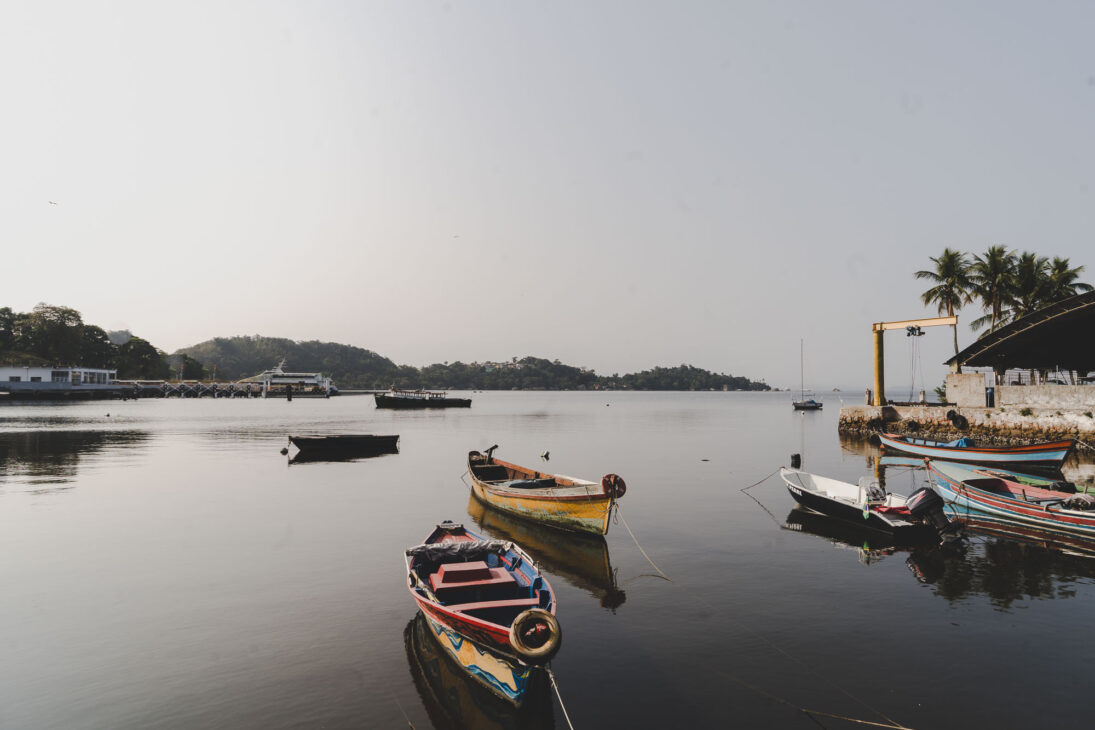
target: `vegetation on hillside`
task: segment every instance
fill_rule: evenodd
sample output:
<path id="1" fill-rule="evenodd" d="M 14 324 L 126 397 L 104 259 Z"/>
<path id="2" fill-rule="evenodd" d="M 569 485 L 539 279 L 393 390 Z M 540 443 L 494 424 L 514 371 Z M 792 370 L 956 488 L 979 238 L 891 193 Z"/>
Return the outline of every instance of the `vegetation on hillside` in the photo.
<path id="1" fill-rule="evenodd" d="M 684 365 L 672 368 L 660 367 L 634 374 L 601 376 L 591 370 L 537 357 L 513 358 L 509 361 L 477 363 L 447 362 L 419 368 L 398 364 L 370 350 L 342 344 L 257 336 L 219 337 L 181 350 L 169 356 L 145 340 L 127 331 L 109 332 L 84 322 L 78 310 L 42 303 L 29 313 L 15 313 L 9 308 L 0 308 L 0 362 L 116 368 L 120 379 L 213 378 L 224 381 L 234 381 L 259 374 L 284 360 L 286 371 L 325 373 L 342 389 L 385 389 L 391 386 L 403 388 L 508 390 L 537 389 L 549 390 L 604 389 L 655 390 L 769 390 L 764 383 Z"/>
<path id="2" fill-rule="evenodd" d="M 168 366 L 165 354 L 141 338 L 132 336 L 114 342 L 106 331 L 97 326 L 84 323 L 80 312 L 71 308 L 40 303 L 29 313 L 14 312 L 10 307 L 0 308 L 0 362 L 35 365 L 80 366 L 117 369 L 119 379 L 158 379 L 168 377 Z"/>

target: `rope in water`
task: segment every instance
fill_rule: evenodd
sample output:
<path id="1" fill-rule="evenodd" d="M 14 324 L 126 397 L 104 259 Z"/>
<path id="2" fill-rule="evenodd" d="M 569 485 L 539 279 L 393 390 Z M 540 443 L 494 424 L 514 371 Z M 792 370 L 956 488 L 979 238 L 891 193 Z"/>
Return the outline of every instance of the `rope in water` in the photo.
<path id="1" fill-rule="evenodd" d="M 890 724 L 886 725 L 848 718 L 839 718 L 863 724 L 874 724 L 881 727 L 902 728 L 904 727 L 839 685 L 831 679 L 823 677 L 829 684 L 851 699 L 884 719 Z M 817 676 L 822 676 L 803 662 L 792 655 L 758 632 L 749 627 L 737 619 L 727 616 L 727 618 L 743 629 L 762 641 L 779 653 Z M 753 495 L 747 491 L 765 482 L 780 471 L 777 469 L 758 481 L 739 490 L 752 499 L 783 529 L 788 529 L 778 518 Z M 737 679 L 732 677 L 736 681 L 757 692 L 778 699 L 771 695 L 744 683 Z M 785 700 L 779 700 L 783 703 L 801 710 L 809 716 L 810 712 L 798 707 Z M 713 610 L 718 610 L 701 596 L 695 595 L 697 599 L 705 603 Z M 827 713 L 817 712 L 816 714 L 824 715 Z M 811 720 L 818 721 L 811 716 Z"/>
<path id="2" fill-rule="evenodd" d="M 654 562 L 640 545 L 638 541 L 623 515 L 620 509 L 618 500 L 616 503 L 616 513 L 620 518 L 641 553 L 662 578 L 669 582 L 673 582 Z"/>
<path id="3" fill-rule="evenodd" d="M 546 671 L 551 683 L 567 723 L 570 730 L 574 730 L 574 727 L 570 719 L 564 704 L 553 672 L 550 667 L 546 667 Z"/>

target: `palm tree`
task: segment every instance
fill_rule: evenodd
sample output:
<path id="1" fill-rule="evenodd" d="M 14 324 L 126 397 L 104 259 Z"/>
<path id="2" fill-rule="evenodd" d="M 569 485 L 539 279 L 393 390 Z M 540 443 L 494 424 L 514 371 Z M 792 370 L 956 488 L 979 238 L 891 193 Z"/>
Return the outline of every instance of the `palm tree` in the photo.
<path id="1" fill-rule="evenodd" d="M 1024 252 L 1015 258 L 1011 285 L 1005 293 L 1005 298 L 1008 308 L 1003 321 L 1015 321 L 1045 306 L 1050 288 L 1049 269 L 1048 259 L 1031 252 Z"/>
<path id="2" fill-rule="evenodd" d="M 983 256 L 975 255 L 970 270 L 970 277 L 973 282 L 972 295 L 978 298 L 987 313 L 971 322 L 971 328 L 976 330 L 990 323 L 989 333 L 993 331 L 1001 320 L 1002 311 L 1014 282 L 1015 254 L 1003 246 L 991 246 Z"/>
<path id="3" fill-rule="evenodd" d="M 1048 283 L 1045 303 L 1047 304 L 1063 300 L 1082 292 L 1092 291 L 1093 287 L 1088 284 L 1076 281 L 1085 266 L 1070 268 L 1070 262 L 1068 258 L 1055 257 L 1048 267 L 1047 273 Z"/>
<path id="4" fill-rule="evenodd" d="M 917 279 L 927 279 L 936 285 L 921 294 L 924 305 L 936 305 L 938 313 L 951 316 L 964 305 L 972 302 L 970 290 L 973 285 L 969 271 L 970 263 L 965 253 L 945 248 L 940 257 L 929 257 L 935 265 L 935 270 L 922 270 L 915 273 Z M 953 326 L 955 356 L 958 352 L 957 327 Z"/>

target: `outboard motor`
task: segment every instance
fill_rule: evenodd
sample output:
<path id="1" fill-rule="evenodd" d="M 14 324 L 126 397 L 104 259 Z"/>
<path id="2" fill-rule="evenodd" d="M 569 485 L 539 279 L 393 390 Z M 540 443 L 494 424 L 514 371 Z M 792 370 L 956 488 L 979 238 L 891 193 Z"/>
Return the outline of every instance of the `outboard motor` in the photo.
<path id="1" fill-rule="evenodd" d="M 936 530 L 945 545 L 962 539 L 957 524 L 947 519 L 943 510 L 944 500 L 930 487 L 922 487 L 911 494 L 905 501 L 911 516 L 932 527 Z"/>

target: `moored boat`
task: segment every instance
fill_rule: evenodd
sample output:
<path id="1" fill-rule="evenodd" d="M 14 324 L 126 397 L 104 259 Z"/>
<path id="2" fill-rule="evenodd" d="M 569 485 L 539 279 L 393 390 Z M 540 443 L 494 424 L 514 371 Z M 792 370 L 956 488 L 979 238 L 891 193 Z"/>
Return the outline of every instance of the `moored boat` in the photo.
<path id="1" fill-rule="evenodd" d="M 941 460 L 994 464 L 1022 464 L 1028 466 L 1042 466 L 1059 467 L 1075 446 L 1075 439 L 1014 446 L 977 446 L 973 440 L 966 437 L 947 442 L 886 433 L 877 433 L 878 438 L 884 450 Z"/>
<path id="2" fill-rule="evenodd" d="M 973 466 L 929 460 L 928 469 L 935 490 L 956 513 L 980 513 L 998 519 L 1035 527 L 1053 534 L 1085 535 L 1095 537 L 1095 498 L 1085 494 L 1072 494 L 1024 483 L 999 476 Z"/>
<path id="3" fill-rule="evenodd" d="M 374 398 L 377 408 L 405 409 L 421 409 L 459 407 L 471 407 L 471 399 L 449 397 L 447 392 L 419 390 L 405 390 L 392 388 L 387 393 L 375 393 Z"/>
<path id="4" fill-rule="evenodd" d="M 422 544 L 406 550 L 407 586 L 422 612 L 429 618 L 484 647 L 529 664 L 545 663 L 555 654 L 561 642 L 561 630 L 555 616 L 556 602 L 555 593 L 530 556 L 510 541 L 488 540 L 456 523 L 445 522 L 438 525 Z"/>
<path id="5" fill-rule="evenodd" d="M 331 435 L 288 435 L 289 442 L 298 448 L 302 454 L 312 455 L 321 454 L 373 454 L 398 453 L 399 435 L 339 434 Z"/>
<path id="6" fill-rule="evenodd" d="M 941 505 L 932 505 L 931 501 L 940 502 L 927 488 L 919 490 L 909 497 L 886 492 L 875 482 L 864 479 L 857 485 L 822 476 L 783 467 L 780 474 L 794 500 L 809 510 L 865 528 L 884 533 L 902 541 L 916 541 L 934 538 L 942 534 L 950 535 L 951 528 L 942 513 Z M 930 525 L 920 521 L 923 514 L 930 514 L 933 519 Z"/>
<path id="7" fill-rule="evenodd" d="M 468 455 L 468 472 L 471 478 L 473 494 L 487 506 L 527 519 L 564 529 L 603 535 L 607 533 L 613 502 L 624 495 L 627 487 L 622 478 L 614 474 L 606 474 L 599 483 L 572 477 L 542 472 L 493 458 L 493 453 L 497 446 L 493 446 L 485 452 L 471 451 Z"/>

